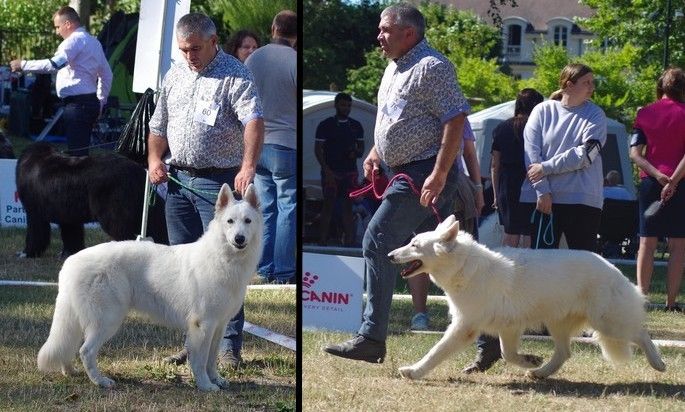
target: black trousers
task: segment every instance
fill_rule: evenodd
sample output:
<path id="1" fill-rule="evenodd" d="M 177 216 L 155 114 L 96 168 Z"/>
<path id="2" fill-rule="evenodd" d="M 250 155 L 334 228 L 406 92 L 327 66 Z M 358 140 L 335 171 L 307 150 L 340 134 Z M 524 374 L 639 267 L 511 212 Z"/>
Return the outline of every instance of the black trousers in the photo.
<path id="1" fill-rule="evenodd" d="M 599 230 L 601 217 L 601 209 L 581 204 L 553 204 L 551 216 L 535 212 L 535 217 L 533 223 L 531 247 L 541 249 L 558 249 L 561 235 L 565 236 L 569 249 L 575 249 L 596 252 L 597 248 L 597 235 Z"/>
<path id="2" fill-rule="evenodd" d="M 100 103 L 95 93 L 88 94 L 69 96 L 62 99 L 64 104 L 64 112 L 62 116 L 67 143 L 68 150 L 68 154 L 76 156 L 83 156 L 88 155 L 93 127 L 100 114 Z"/>

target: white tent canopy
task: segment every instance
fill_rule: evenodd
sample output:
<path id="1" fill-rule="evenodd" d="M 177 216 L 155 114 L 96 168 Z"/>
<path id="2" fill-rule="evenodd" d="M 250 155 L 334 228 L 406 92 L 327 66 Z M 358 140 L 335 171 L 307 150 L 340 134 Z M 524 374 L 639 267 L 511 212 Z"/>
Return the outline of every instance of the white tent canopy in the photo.
<path id="1" fill-rule="evenodd" d="M 303 175 L 302 180 L 306 198 L 311 199 L 321 199 L 320 176 L 320 166 L 315 156 L 314 147 L 316 128 L 321 121 L 335 114 L 334 103 L 336 92 L 308 90 L 303 90 L 303 99 L 302 170 Z M 377 108 L 374 105 L 353 97 L 352 108 L 349 116 L 360 122 L 363 126 L 365 142 L 364 147 L 364 156 L 373 145 L 373 136 Z M 358 160 L 358 169 L 361 174 L 361 165 L 364 157 Z"/>
<path id="2" fill-rule="evenodd" d="M 636 192 L 632 177 L 632 169 L 629 154 L 629 143 L 628 136 L 624 124 L 612 119 L 607 119 L 607 141 L 601 150 L 604 176 L 611 170 L 617 170 L 621 176 L 621 182 L 634 196 Z M 490 152 L 492 145 L 492 132 L 499 123 L 513 116 L 514 112 L 515 101 L 512 100 L 474 113 L 468 116 L 476 138 L 476 147 L 481 168 L 481 176 L 490 178 Z"/>

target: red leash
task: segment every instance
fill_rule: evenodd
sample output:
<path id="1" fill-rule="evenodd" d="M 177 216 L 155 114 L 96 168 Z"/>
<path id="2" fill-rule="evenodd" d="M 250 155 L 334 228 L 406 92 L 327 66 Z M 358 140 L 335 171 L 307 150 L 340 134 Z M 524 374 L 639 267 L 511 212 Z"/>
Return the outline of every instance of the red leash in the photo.
<path id="1" fill-rule="evenodd" d="M 410 176 L 404 173 L 400 173 L 394 176 L 380 194 L 376 184 L 375 174 L 372 171 L 371 176 L 371 183 L 359 189 L 349 193 L 349 198 L 357 198 L 371 191 L 376 200 L 381 200 L 384 194 L 394 181 L 401 178 L 407 181 L 413 193 L 417 195 L 420 199 L 420 193 Z M 434 204 L 430 204 L 432 211 L 436 218 L 438 225 L 441 221 L 440 216 L 438 211 Z"/>

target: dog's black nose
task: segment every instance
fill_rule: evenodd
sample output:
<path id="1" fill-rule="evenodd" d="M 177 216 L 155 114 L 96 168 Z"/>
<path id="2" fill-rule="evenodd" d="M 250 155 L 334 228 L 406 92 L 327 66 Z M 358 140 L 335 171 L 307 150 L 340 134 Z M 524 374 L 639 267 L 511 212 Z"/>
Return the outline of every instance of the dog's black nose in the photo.
<path id="1" fill-rule="evenodd" d="M 245 236 L 241 235 L 236 235 L 234 239 L 236 244 L 239 245 L 241 245 L 245 243 Z"/>

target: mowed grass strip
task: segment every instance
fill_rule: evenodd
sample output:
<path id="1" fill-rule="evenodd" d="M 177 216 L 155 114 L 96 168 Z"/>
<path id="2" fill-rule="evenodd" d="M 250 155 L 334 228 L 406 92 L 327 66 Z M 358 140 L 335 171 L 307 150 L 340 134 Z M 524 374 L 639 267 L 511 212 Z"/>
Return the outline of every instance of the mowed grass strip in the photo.
<path id="1" fill-rule="evenodd" d="M 651 368 L 640 350 L 636 349 L 633 360 L 617 368 L 604 359 L 598 346 L 580 343 L 572 343 L 572 356 L 555 375 L 548 379 L 537 381 L 525 377 L 525 370 L 501 361 L 486 373 L 466 375 L 460 371 L 474 359 L 476 352 L 475 344 L 462 353 L 451 356 L 422 380 L 414 381 L 402 379 L 397 371 L 399 367 L 413 364 L 424 356 L 440 338 L 442 334 L 417 334 L 407 331 L 412 313 L 411 301 L 395 300 L 392 306 L 391 322 L 385 362 L 381 365 L 342 359 L 323 353 L 322 346 L 350 339 L 351 334 L 316 331 L 303 331 L 302 349 L 303 411 L 332 410 L 368 411 L 373 410 L 420 411 L 480 411 L 539 410 L 664 411 L 683 410 L 685 403 L 685 349 L 659 348 L 668 369 L 663 374 Z M 685 315 L 658 311 L 649 311 L 647 326 L 654 339 L 685 339 Z M 432 300 L 428 304 L 434 330 L 444 330 L 447 325 L 447 305 L 444 301 Z M 543 356 L 547 362 L 553 353 L 553 342 L 523 341 L 520 351 Z"/>
<path id="2" fill-rule="evenodd" d="M 68 378 L 57 373 L 42 374 L 36 368 L 36 354 L 48 335 L 52 319 L 57 287 L 1 286 L 0 294 L 0 410 L 38 411 L 49 410 L 143 410 L 147 411 L 258 410 L 294 411 L 296 407 L 296 383 L 297 377 L 296 356 L 293 351 L 246 333 L 243 351 L 244 364 L 239 369 L 221 368 L 220 372 L 231 384 L 229 390 L 206 394 L 196 391 L 189 367 L 163 364 L 162 358 L 180 349 L 183 337 L 180 331 L 152 324 L 143 316 L 131 314 L 119 331 L 102 349 L 98 358 L 100 369 L 118 383 L 114 390 L 103 390 L 92 384 L 83 372 Z M 48 281 L 55 282 L 62 262 L 57 256 L 61 248 L 58 231 L 53 231 L 53 242 L 43 258 L 19 259 L 13 254 L 23 248 L 24 230 L 2 228 L 0 232 L 0 279 Z M 245 304 L 246 320 L 276 332 L 292 337 L 296 336 L 296 302 L 294 290 L 253 290 L 248 292 Z M 86 246 L 110 240 L 101 230 L 86 230 Z M 82 371 L 80 360 L 76 359 L 77 370 Z"/>

